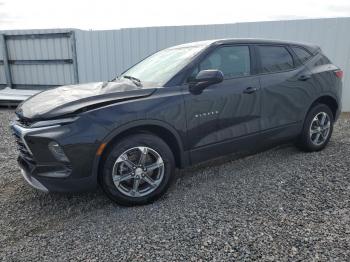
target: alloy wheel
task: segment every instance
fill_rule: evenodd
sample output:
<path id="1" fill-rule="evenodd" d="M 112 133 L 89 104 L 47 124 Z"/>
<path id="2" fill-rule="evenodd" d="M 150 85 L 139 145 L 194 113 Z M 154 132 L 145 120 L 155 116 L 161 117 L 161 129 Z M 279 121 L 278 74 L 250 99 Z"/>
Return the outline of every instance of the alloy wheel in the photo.
<path id="1" fill-rule="evenodd" d="M 319 112 L 313 119 L 310 126 L 310 137 L 311 141 L 314 145 L 319 146 L 323 144 L 327 139 L 329 135 L 330 132 L 331 122 L 330 118 L 328 114 L 324 112 Z"/>
<path id="2" fill-rule="evenodd" d="M 149 194 L 158 188 L 164 177 L 164 163 L 160 154 L 150 147 L 142 146 L 131 148 L 125 151 L 118 157 L 113 166 L 112 177 L 114 184 L 118 190 L 123 194 L 130 197 L 141 197 Z"/>

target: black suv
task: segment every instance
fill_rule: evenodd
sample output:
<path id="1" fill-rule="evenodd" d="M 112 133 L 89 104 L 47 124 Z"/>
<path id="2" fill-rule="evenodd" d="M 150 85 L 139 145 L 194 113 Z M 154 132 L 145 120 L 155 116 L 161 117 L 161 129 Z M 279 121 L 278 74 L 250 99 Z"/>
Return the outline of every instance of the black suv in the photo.
<path id="1" fill-rule="evenodd" d="M 342 79 L 343 72 L 324 55 L 318 46 L 300 43 L 255 39 L 227 39 L 190 43 L 165 49 L 146 58 L 111 81 L 60 87 L 42 92 L 23 102 L 16 110 L 16 118 L 12 127 L 20 152 L 18 160 L 25 180 L 39 190 L 65 192 L 92 189 L 100 185 L 110 198 L 123 205 L 145 204 L 159 198 L 166 190 L 176 169 L 237 151 L 255 151 L 286 141 L 295 140 L 297 145 L 305 151 L 317 151 L 323 149 L 330 139 L 334 122 L 338 118 L 341 107 Z"/>

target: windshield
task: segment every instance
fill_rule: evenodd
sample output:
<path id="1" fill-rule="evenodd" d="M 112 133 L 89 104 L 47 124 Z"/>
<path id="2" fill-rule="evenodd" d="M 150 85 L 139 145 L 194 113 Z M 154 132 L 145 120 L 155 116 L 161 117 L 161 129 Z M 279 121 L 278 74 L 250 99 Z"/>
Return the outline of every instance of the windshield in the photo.
<path id="1" fill-rule="evenodd" d="M 206 47 L 203 45 L 198 46 L 194 46 L 174 48 L 165 49 L 158 52 L 148 57 L 131 68 L 122 74 L 121 77 L 135 79 L 139 80 L 142 86 L 162 86 L 168 81 L 177 73 L 188 64 L 191 59 L 202 50 Z"/>

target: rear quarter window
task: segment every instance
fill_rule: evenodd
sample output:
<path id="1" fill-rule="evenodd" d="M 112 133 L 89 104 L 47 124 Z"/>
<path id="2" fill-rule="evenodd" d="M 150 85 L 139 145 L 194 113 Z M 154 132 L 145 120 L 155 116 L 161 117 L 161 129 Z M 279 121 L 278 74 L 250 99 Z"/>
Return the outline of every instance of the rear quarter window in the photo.
<path id="1" fill-rule="evenodd" d="M 283 71 L 290 70 L 294 68 L 293 58 L 289 52 L 285 47 L 281 46 L 257 46 L 260 56 L 261 62 L 261 66 L 260 71 L 263 73 L 270 73 Z"/>
<path id="2" fill-rule="evenodd" d="M 294 52 L 299 60 L 302 64 L 304 63 L 312 57 L 312 53 L 311 55 L 309 52 L 302 48 L 298 47 L 291 47 Z"/>
<path id="3" fill-rule="evenodd" d="M 326 65 L 331 63 L 331 62 L 325 55 L 321 54 L 321 57 L 316 61 L 314 65 L 317 66 Z"/>

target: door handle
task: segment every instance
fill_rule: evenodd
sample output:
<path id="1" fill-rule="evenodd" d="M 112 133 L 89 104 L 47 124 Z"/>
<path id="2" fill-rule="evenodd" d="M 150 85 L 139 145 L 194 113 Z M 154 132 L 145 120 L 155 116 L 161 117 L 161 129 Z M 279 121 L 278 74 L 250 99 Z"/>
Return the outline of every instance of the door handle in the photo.
<path id="1" fill-rule="evenodd" d="M 303 81 L 305 81 L 311 78 L 311 75 L 302 75 L 300 76 L 299 76 L 298 80 Z"/>
<path id="2" fill-rule="evenodd" d="M 250 94 L 255 92 L 259 89 L 255 87 L 247 87 L 243 92 L 243 93 L 248 94 Z"/>

